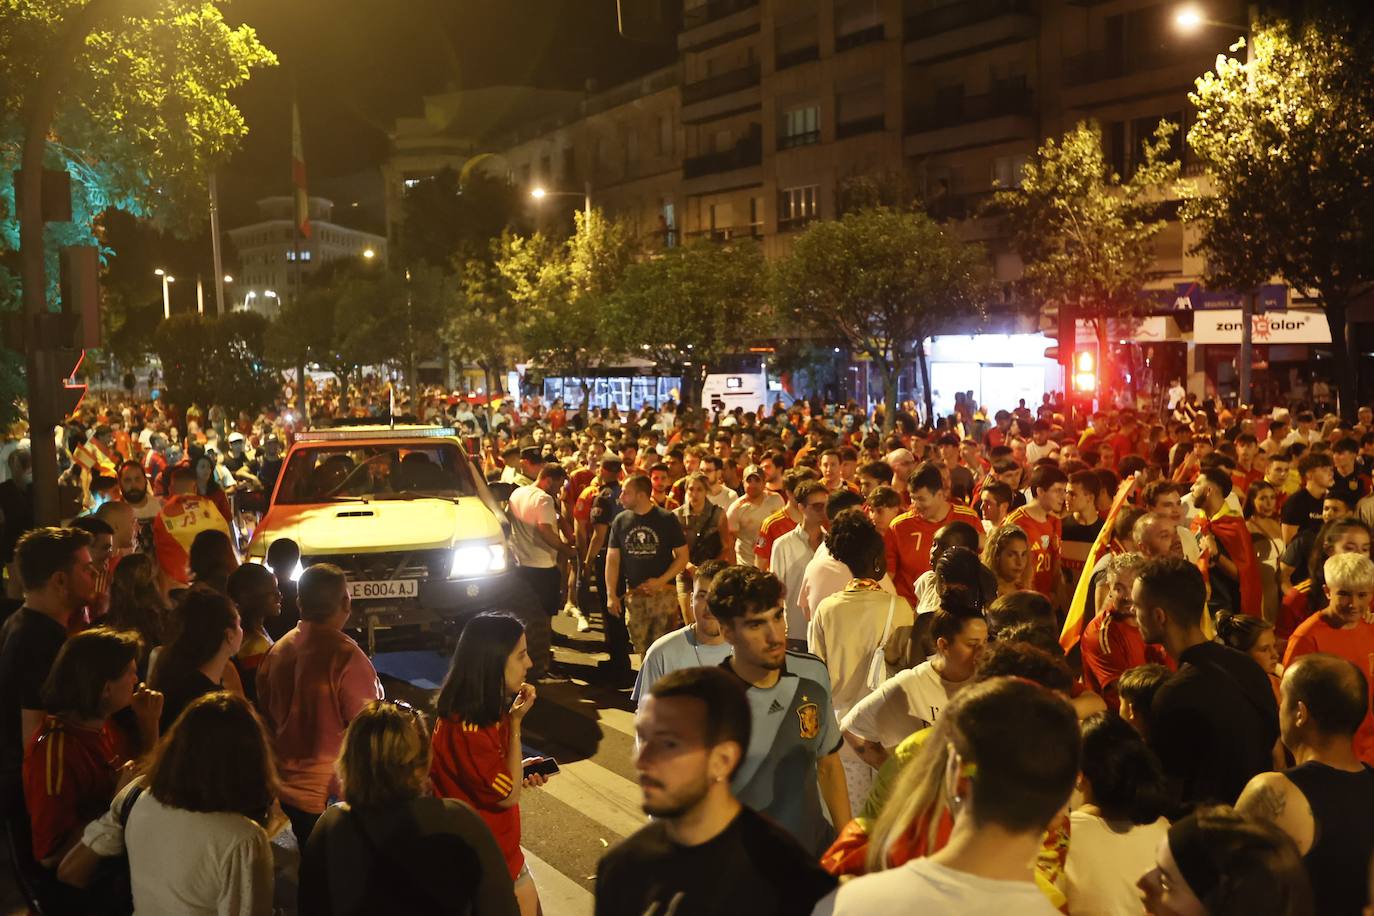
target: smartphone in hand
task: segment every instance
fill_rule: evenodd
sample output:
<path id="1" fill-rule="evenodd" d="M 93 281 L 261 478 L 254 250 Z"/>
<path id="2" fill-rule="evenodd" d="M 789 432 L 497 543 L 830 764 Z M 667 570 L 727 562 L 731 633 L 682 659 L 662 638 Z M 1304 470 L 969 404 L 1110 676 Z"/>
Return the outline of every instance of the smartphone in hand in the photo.
<path id="1" fill-rule="evenodd" d="M 523 778 L 528 778 L 535 773 L 547 777 L 560 773 L 560 768 L 556 760 L 551 757 L 540 757 L 532 760 L 523 767 Z"/>

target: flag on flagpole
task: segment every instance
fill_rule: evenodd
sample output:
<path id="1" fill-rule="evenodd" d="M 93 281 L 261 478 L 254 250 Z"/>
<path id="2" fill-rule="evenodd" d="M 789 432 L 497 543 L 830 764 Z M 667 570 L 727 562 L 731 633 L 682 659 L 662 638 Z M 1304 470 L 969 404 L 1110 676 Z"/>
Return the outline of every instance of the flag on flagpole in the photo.
<path id="1" fill-rule="evenodd" d="M 311 230 L 309 215 L 305 165 L 298 103 L 293 98 L 292 117 L 292 180 L 294 188 L 295 212 L 296 225 L 302 237 L 310 238 Z"/>
<path id="2" fill-rule="evenodd" d="M 1078 641 L 1084 626 L 1088 594 L 1095 565 L 1111 548 L 1113 527 L 1136 484 L 1136 479 L 1133 475 L 1121 483 L 1097 537 L 1090 550 L 1073 594 L 1066 620 L 1061 632 L 1059 641 L 1065 652 L 1069 652 Z"/>

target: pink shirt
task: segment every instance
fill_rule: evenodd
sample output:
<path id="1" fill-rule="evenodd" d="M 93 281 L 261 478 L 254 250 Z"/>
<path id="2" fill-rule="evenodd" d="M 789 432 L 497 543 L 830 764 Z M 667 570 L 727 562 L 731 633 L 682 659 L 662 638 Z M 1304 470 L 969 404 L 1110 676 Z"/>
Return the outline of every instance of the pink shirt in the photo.
<path id="1" fill-rule="evenodd" d="M 270 648 L 261 661 L 256 678 L 259 706 L 267 721 L 277 758 L 282 802 L 312 814 L 324 811 L 335 784 L 335 766 L 347 724 L 370 701 L 382 698 L 383 691 L 371 662 L 357 644 L 343 632 L 328 626 L 304 620 Z"/>

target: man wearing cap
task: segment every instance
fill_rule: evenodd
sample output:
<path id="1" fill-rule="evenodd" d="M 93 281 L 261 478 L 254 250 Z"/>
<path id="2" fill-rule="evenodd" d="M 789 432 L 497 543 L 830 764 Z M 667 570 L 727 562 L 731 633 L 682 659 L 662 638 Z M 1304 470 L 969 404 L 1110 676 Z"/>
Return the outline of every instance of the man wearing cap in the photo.
<path id="1" fill-rule="evenodd" d="M 232 476 L 235 483 L 249 483 L 260 490 L 263 484 L 256 474 L 256 463 L 245 454 L 245 438 L 242 433 L 236 431 L 229 434 L 228 439 L 228 452 L 223 461 L 223 466 Z"/>
<path id="2" fill-rule="evenodd" d="M 743 473 L 744 494 L 736 498 L 727 508 L 727 520 L 735 539 L 736 562 L 742 565 L 756 566 L 755 547 L 763 521 L 784 507 L 783 501 L 777 494 L 767 491 L 762 470 L 756 465 L 749 465 Z"/>

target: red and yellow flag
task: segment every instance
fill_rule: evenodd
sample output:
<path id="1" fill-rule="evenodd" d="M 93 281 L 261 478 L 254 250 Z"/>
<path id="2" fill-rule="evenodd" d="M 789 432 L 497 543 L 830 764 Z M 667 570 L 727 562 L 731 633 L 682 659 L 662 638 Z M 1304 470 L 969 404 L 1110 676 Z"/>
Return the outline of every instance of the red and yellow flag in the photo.
<path id="1" fill-rule="evenodd" d="M 1074 591 L 1060 639 L 1060 643 L 1066 653 L 1079 641 L 1083 629 L 1088 594 L 1091 587 L 1092 574 L 1096 564 L 1110 549 L 1113 528 L 1136 483 L 1135 476 L 1122 480 L 1099 533 L 1091 547 Z"/>
<path id="2" fill-rule="evenodd" d="M 311 236 L 303 145 L 298 105 L 293 99 L 292 114 L 292 180 L 294 188 L 295 212 L 296 224 L 301 235 L 307 239 Z"/>

